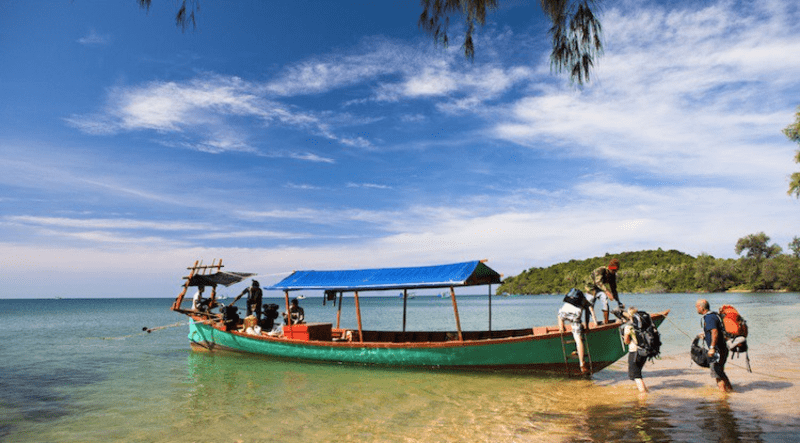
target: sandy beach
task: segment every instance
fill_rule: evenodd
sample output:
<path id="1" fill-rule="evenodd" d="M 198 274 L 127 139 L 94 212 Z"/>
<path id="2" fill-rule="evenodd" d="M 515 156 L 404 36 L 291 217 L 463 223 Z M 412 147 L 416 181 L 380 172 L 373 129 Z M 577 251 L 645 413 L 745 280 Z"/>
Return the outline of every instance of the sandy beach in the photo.
<path id="1" fill-rule="evenodd" d="M 702 398 L 712 399 L 727 398 L 731 403 L 762 411 L 771 414 L 782 414 L 798 416 L 800 409 L 800 367 L 794 358 L 784 355 L 750 355 L 752 372 L 747 372 L 744 357 L 731 359 L 726 365 L 726 371 L 734 387 L 734 392 L 727 394 L 720 393 L 708 369 L 689 364 L 688 351 L 686 355 L 675 355 L 661 358 L 647 364 L 643 372 L 645 381 L 650 391 L 647 395 L 655 400 Z M 610 367 L 603 373 L 596 374 L 595 378 L 597 386 L 615 390 L 625 390 L 636 391 L 635 386 L 627 377 L 617 377 L 621 373 L 626 371 L 627 363 L 621 360 Z M 611 380 L 611 374 L 615 375 Z"/>
<path id="2" fill-rule="evenodd" d="M 618 405 L 620 399 L 634 399 L 636 405 L 659 408 L 664 414 L 663 420 L 667 424 L 697 415 L 699 424 L 704 420 L 716 421 L 712 429 L 729 429 L 730 434 L 721 436 L 720 441 L 761 441 L 761 433 L 784 435 L 783 441 L 800 441 L 800 435 L 796 432 L 800 425 L 800 369 L 795 358 L 800 347 L 800 337 L 787 337 L 788 342 L 781 345 L 786 352 L 776 353 L 774 348 L 768 352 L 751 348 L 749 356 L 752 372 L 748 372 L 744 356 L 730 357 L 725 369 L 734 387 L 734 392 L 726 394 L 719 391 L 707 368 L 702 368 L 690 363 L 687 347 L 687 353 L 666 356 L 647 363 L 643 372 L 650 393 L 639 394 L 633 382 L 627 379 L 627 364 L 623 359 L 593 377 L 595 387 L 600 391 L 592 397 L 608 399 L 608 406 Z M 758 430 L 749 433 L 742 430 L 745 426 L 736 423 L 757 424 Z"/>

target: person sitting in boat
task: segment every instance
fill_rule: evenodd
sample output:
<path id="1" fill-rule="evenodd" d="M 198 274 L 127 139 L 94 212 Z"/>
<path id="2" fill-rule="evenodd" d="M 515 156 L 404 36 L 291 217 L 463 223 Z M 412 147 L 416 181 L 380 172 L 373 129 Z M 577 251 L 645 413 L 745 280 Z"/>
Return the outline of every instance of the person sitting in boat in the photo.
<path id="1" fill-rule="evenodd" d="M 576 349 L 582 374 L 583 373 L 588 373 L 588 368 L 584 360 L 584 347 L 582 337 L 583 330 L 582 315 L 585 308 L 590 314 L 595 323 L 597 322 L 593 307 L 595 300 L 594 294 L 588 293 L 584 293 L 574 288 L 567 296 L 563 305 L 558 312 L 558 320 L 559 330 L 562 334 L 565 330 L 565 322 L 569 322 L 576 345 Z"/>
<path id="2" fill-rule="evenodd" d="M 262 302 L 263 292 L 258 281 L 252 280 L 251 286 L 243 290 L 233 301 L 230 305 L 234 304 L 247 293 L 247 305 L 246 316 L 250 316 L 253 313 L 260 322 L 262 314 L 261 307 L 262 309 Z"/>
<path id="3" fill-rule="evenodd" d="M 192 301 L 192 310 L 199 311 L 204 300 L 202 295 L 204 290 L 204 286 L 198 286 L 198 290 L 194 295 Z"/>
<path id="4" fill-rule="evenodd" d="M 284 324 L 299 324 L 304 323 L 304 312 L 303 308 L 299 306 L 298 300 L 296 298 L 291 300 L 291 305 L 289 309 L 289 313 L 291 318 L 291 323 L 289 323 L 289 318 L 285 312 L 283 313 L 284 319 Z"/>
<path id="5" fill-rule="evenodd" d="M 278 310 L 279 308 L 278 304 L 273 304 L 264 304 L 263 307 L 264 312 L 264 316 L 260 322 L 262 329 L 268 332 L 272 331 L 275 327 L 275 321 L 279 316 Z"/>

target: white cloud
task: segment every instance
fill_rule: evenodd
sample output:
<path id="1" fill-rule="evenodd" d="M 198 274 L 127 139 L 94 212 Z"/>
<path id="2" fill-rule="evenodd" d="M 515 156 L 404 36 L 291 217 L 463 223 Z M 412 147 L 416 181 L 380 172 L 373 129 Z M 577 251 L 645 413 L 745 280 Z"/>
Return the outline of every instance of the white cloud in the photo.
<path id="1" fill-rule="evenodd" d="M 546 57 L 529 67 L 495 49 L 492 34 L 483 36 L 490 62 L 463 63 L 457 48 L 435 53 L 410 44 L 372 41 L 352 50 L 296 62 L 264 84 L 227 76 L 204 75 L 192 80 L 143 83 L 109 89 L 106 107 L 93 115 L 75 115 L 67 121 L 91 135 L 144 131 L 164 144 L 217 153 L 235 151 L 266 157 L 291 158 L 316 163 L 274 186 L 285 194 L 324 194 L 291 190 L 364 192 L 390 188 L 402 197 L 392 207 L 376 207 L 367 202 L 328 211 L 329 200 L 275 198 L 251 203 L 246 184 L 229 193 L 248 202 L 226 200 L 227 183 L 193 198 L 154 191 L 131 178 L 54 165 L 60 162 L 38 152 L 46 165 L 2 159 L 0 179 L 5 185 L 38 190 L 56 183 L 68 189 L 89 190 L 90 198 L 131 197 L 180 209 L 215 208 L 213 215 L 186 223 L 172 213 L 152 211 L 165 221 L 137 220 L 136 216 L 79 218 L 32 215 L 0 217 L 6 235 L 0 246 L 0 261 L 9 280 L 35 282 L 32 275 L 80 256 L 80 273 L 105 275 L 117 268 L 134 268 L 158 280 L 161 291 L 177 281 L 184 266 L 196 258 L 236 260 L 232 268 L 273 274 L 288 270 L 412 265 L 489 258 L 491 266 L 508 276 L 531 267 L 628 250 L 661 248 L 730 257 L 737 237 L 764 230 L 782 245 L 796 233 L 797 202 L 786 197 L 786 176 L 796 168 L 790 159 L 795 148 L 779 131 L 792 119 L 800 75 L 797 14 L 785 1 L 747 2 L 749 9 L 727 2 L 676 9 L 630 1 L 605 12 L 607 51 L 596 70 L 596 83 L 579 90 L 567 88 L 565 79 L 550 77 Z M 451 162 L 444 166 L 488 182 L 481 190 L 459 188 L 445 206 L 426 200 L 427 183 L 388 185 L 360 180 L 375 176 L 389 156 L 379 156 L 377 147 L 431 153 L 446 146 L 449 161 L 462 145 L 487 157 L 482 177 Z M 434 141 L 416 134 L 405 139 L 381 131 L 346 134 L 342 128 L 382 122 L 410 131 L 435 126 L 460 131 L 460 136 Z M 520 145 L 534 150 L 549 162 L 532 163 L 529 174 L 498 180 L 505 172 L 491 157 L 516 157 Z M 320 167 L 363 168 L 364 175 L 340 171 L 341 185 L 308 185 Z M 265 128 L 287 129 L 313 136 L 259 146 Z M 346 148 L 343 161 L 332 151 L 315 151 L 318 136 Z M 449 127 L 453 113 L 470 116 L 466 125 Z M 32 239 L 49 241 L 45 247 L 22 245 Z M 227 245 L 222 247 L 192 247 L 198 243 Z M 425 155 L 425 162 L 442 161 L 435 155 Z M 354 114 L 337 112 L 344 105 Z M 488 148 L 472 148 L 486 140 Z M 271 174 L 260 164 L 258 173 Z"/>
<path id="2" fill-rule="evenodd" d="M 56 227 L 67 228 L 98 229 L 148 229 L 166 231 L 205 230 L 211 229 L 211 226 L 204 223 L 184 222 L 162 222 L 143 220 L 126 219 L 92 218 L 81 219 L 77 218 L 30 216 L 7 216 L 2 218 L 7 222 Z"/>
<path id="3" fill-rule="evenodd" d="M 345 185 L 349 188 L 357 188 L 380 189 L 391 189 L 393 188 L 391 186 L 371 183 L 354 183 L 350 182 Z"/>
<path id="4" fill-rule="evenodd" d="M 553 149 L 554 145 L 573 156 L 603 159 L 611 164 L 667 176 L 709 176 L 748 181 L 778 172 L 788 173 L 789 163 L 782 160 L 789 149 L 780 132 L 785 112 L 793 107 L 791 92 L 799 87 L 800 58 L 785 55 L 800 51 L 800 42 L 785 31 L 783 14 L 756 19 L 724 1 L 700 9 L 667 10 L 657 6 L 610 9 L 603 18 L 607 48 L 596 71 L 597 81 L 581 90 L 566 91 L 555 87 L 544 87 L 507 107 L 491 133 L 499 139 L 538 149 Z M 773 57 L 781 61 L 768 63 Z"/>
<path id="5" fill-rule="evenodd" d="M 252 123 L 246 125 L 238 123 L 238 119 L 254 119 L 268 126 L 276 124 L 309 131 L 350 146 L 369 146 L 369 141 L 362 138 L 350 138 L 337 135 L 323 117 L 295 110 L 288 106 L 265 98 L 261 87 L 244 81 L 236 77 L 208 76 L 184 82 L 153 82 L 140 86 L 111 88 L 105 112 L 85 115 L 74 115 L 64 120 L 75 127 L 92 135 L 110 135 L 122 132 L 149 130 L 154 131 L 162 137 L 161 143 L 168 146 L 179 146 L 209 153 L 220 153 L 234 151 L 258 154 L 259 150 L 249 141 Z M 332 159 L 308 152 L 297 152 L 278 154 L 273 152 L 264 154 L 272 157 L 276 155 L 302 160 L 333 163 Z M 168 134 L 180 137 L 182 141 L 176 141 L 172 138 L 162 138 Z"/>
<path id="6" fill-rule="evenodd" d="M 80 44 L 87 46 L 105 46 L 111 43 L 111 39 L 110 35 L 105 34 L 101 35 L 95 30 L 91 30 L 88 34 L 82 37 L 77 40 Z"/>

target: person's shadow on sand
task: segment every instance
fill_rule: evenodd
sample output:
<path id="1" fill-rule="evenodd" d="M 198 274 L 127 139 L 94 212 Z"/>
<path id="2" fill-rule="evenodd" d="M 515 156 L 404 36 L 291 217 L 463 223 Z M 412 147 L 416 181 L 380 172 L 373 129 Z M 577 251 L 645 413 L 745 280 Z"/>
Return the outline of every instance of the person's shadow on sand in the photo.
<path id="1" fill-rule="evenodd" d="M 699 378 L 686 379 L 686 376 L 692 376 L 699 375 L 696 368 L 675 368 L 671 369 L 664 369 L 648 371 L 646 376 L 653 379 L 661 381 L 655 384 L 658 389 L 687 388 L 696 388 L 704 386 L 702 382 Z"/>
<path id="2" fill-rule="evenodd" d="M 734 392 L 745 392 L 761 390 L 770 391 L 778 391 L 787 389 L 792 387 L 794 384 L 784 381 L 755 381 L 751 382 L 735 383 Z"/>

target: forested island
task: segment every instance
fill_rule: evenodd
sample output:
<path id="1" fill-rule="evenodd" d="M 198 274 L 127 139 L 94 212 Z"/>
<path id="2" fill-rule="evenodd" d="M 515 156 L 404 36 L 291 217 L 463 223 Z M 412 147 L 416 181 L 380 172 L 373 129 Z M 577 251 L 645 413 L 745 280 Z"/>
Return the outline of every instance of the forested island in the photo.
<path id="1" fill-rule="evenodd" d="M 762 232 L 739 239 L 734 250 L 741 256 L 735 259 L 723 259 L 704 254 L 695 257 L 676 250 L 652 250 L 618 253 L 582 260 L 573 260 L 543 268 L 531 268 L 518 275 L 506 278 L 498 289 L 497 293 L 522 294 L 550 294 L 565 293 L 574 287 L 582 290 L 592 270 L 607 264 L 611 258 L 617 258 L 622 262 L 617 276 L 619 292 L 645 293 L 704 292 L 747 291 L 800 291 L 800 238 L 796 237 L 789 246 L 794 254 L 783 254 L 781 246 L 769 244 L 769 237 Z"/>

